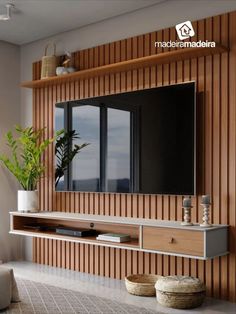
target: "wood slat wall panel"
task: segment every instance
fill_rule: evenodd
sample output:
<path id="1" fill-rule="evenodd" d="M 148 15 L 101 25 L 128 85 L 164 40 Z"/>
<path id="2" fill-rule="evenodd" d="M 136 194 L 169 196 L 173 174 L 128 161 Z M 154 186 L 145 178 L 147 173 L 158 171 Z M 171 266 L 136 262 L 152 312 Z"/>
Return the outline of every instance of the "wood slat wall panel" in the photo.
<path id="1" fill-rule="evenodd" d="M 54 124 L 54 107 L 56 102 L 73 99 L 77 99 L 171 84 L 192 80 L 196 81 L 198 112 L 197 122 L 198 136 L 197 140 L 198 158 L 198 196 L 193 198 L 192 221 L 197 222 L 201 221 L 202 209 L 200 204 L 201 194 L 208 193 L 212 195 L 211 219 L 213 223 L 230 223 L 230 236 L 229 243 L 230 255 L 205 262 L 186 258 L 165 256 L 161 255 L 79 244 L 68 243 L 61 241 L 42 239 L 33 239 L 33 258 L 36 262 L 119 279 L 131 273 L 183 274 L 197 276 L 206 282 L 208 295 L 236 301 L 236 250 L 235 246 L 236 232 L 236 200 L 235 195 L 236 187 L 236 69 L 236 12 L 193 22 L 196 35 L 190 40 L 213 40 L 230 47 L 230 51 L 223 54 L 192 59 L 164 65 L 159 65 L 148 68 L 124 72 L 37 89 L 33 91 L 33 123 L 36 128 L 47 126 L 46 136 L 53 136 Z M 120 216 L 177 220 L 182 220 L 182 196 L 174 196 L 100 193 L 54 192 L 54 161 L 53 148 L 51 147 L 43 158 L 47 168 L 46 175 L 39 183 L 40 201 L 41 210 L 51 210 Z M 171 28 L 76 52 L 73 55 L 75 65 L 81 69 L 85 69 L 162 52 L 169 49 L 154 48 L 154 41 L 177 40 L 175 29 Z M 41 63 L 37 62 L 33 64 L 33 79 L 39 79 Z"/>

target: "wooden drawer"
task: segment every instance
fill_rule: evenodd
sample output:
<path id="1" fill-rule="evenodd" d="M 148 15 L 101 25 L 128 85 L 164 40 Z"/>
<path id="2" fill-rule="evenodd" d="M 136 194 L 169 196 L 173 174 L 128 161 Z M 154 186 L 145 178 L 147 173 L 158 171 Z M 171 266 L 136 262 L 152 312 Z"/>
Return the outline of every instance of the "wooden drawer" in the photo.
<path id="1" fill-rule="evenodd" d="M 143 249 L 175 253 L 188 255 L 195 256 L 204 256 L 204 234 L 203 232 L 187 230 L 183 230 L 171 228 L 167 228 L 151 227 L 143 226 Z"/>

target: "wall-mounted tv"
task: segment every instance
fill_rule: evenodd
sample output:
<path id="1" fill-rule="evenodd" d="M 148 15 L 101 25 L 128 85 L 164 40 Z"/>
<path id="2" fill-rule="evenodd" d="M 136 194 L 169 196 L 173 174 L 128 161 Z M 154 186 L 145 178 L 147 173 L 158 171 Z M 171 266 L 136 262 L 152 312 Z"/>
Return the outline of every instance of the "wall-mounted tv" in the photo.
<path id="1" fill-rule="evenodd" d="M 162 194 L 185 195 L 194 195 L 196 187 L 195 164 L 196 149 L 195 145 L 196 129 L 195 81 L 167 86 L 133 91 L 105 96 L 95 97 L 73 101 L 57 103 L 55 111 L 55 126 L 57 131 L 63 129 L 65 130 L 62 137 L 73 131 L 76 138 L 71 137 L 66 146 L 67 151 L 64 157 L 78 145 L 85 143 L 89 144 L 79 151 L 68 164 L 61 176 L 56 178 L 56 191 L 63 191 L 67 190 L 78 191 L 128 193 Z M 57 153 L 55 164 L 57 169 L 60 165 L 60 157 Z"/>

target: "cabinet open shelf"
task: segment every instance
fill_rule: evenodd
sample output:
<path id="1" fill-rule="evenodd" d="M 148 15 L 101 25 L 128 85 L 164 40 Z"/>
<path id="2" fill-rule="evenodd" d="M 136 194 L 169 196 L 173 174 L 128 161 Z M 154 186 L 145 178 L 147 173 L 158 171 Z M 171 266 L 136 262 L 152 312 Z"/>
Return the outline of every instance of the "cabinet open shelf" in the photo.
<path id="1" fill-rule="evenodd" d="M 119 243 L 115 242 L 96 240 L 96 236 L 86 237 L 77 237 L 62 235 L 52 231 L 37 231 L 29 230 L 22 228 L 18 230 L 16 228 L 15 230 L 10 232 L 11 234 L 24 235 L 22 236 L 36 237 L 49 239 L 65 241 L 77 243 L 81 243 L 109 247 L 123 248 L 126 249 L 135 250 L 139 249 L 139 244 L 138 239 L 132 239 L 128 242 Z"/>
<path id="2" fill-rule="evenodd" d="M 43 87 L 62 83 L 71 82 L 82 79 L 87 79 L 104 75 L 115 74 L 115 73 L 129 71 L 157 65 L 166 64 L 173 62 L 181 61 L 193 58 L 201 57 L 227 52 L 228 48 L 218 44 L 214 47 L 203 47 L 183 48 L 175 50 L 160 53 L 148 56 L 115 63 L 111 64 L 79 71 L 72 73 L 64 75 L 52 77 L 40 80 L 26 81 L 21 84 L 22 87 L 33 88 L 39 88 Z"/>
<path id="3" fill-rule="evenodd" d="M 169 255 L 193 258 L 202 260 L 228 254 L 227 247 L 228 225 L 215 225 L 209 228 L 202 228 L 198 225 L 189 226 L 183 227 L 179 221 L 170 221 L 147 219 L 118 217 L 59 212 L 48 212 L 30 213 L 10 212 L 11 221 L 10 230 L 11 234 L 73 242 L 109 247 L 126 249 L 131 250 L 158 253 Z M 30 230 L 24 226 L 33 224 L 39 224 L 43 225 L 73 227 L 88 229 L 92 228 L 101 233 L 114 233 L 129 234 L 132 239 L 128 242 L 120 243 L 96 240 L 96 236 L 82 237 L 76 237 L 58 234 L 54 231 L 48 231 Z"/>

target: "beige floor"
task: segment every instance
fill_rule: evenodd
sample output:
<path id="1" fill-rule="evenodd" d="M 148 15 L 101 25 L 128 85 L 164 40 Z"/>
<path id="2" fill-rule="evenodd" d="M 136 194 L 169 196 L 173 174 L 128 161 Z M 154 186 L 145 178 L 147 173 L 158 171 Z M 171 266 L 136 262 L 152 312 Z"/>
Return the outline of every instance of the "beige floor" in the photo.
<path id="1" fill-rule="evenodd" d="M 204 313 L 202 314 L 215 313 L 236 313 L 236 304 L 208 298 L 202 307 L 192 310 L 176 310 L 165 308 L 157 304 L 155 298 L 148 298 L 132 296 L 126 292 L 123 281 L 97 276 L 52 267 L 26 262 L 12 262 L 7 264 L 13 268 L 16 276 L 26 279 L 32 280 L 45 283 L 52 285 L 87 293 L 106 298 L 109 298 L 121 302 L 154 310 L 158 312 L 175 314 L 178 313 L 190 314 L 191 313 L 197 314 Z"/>

